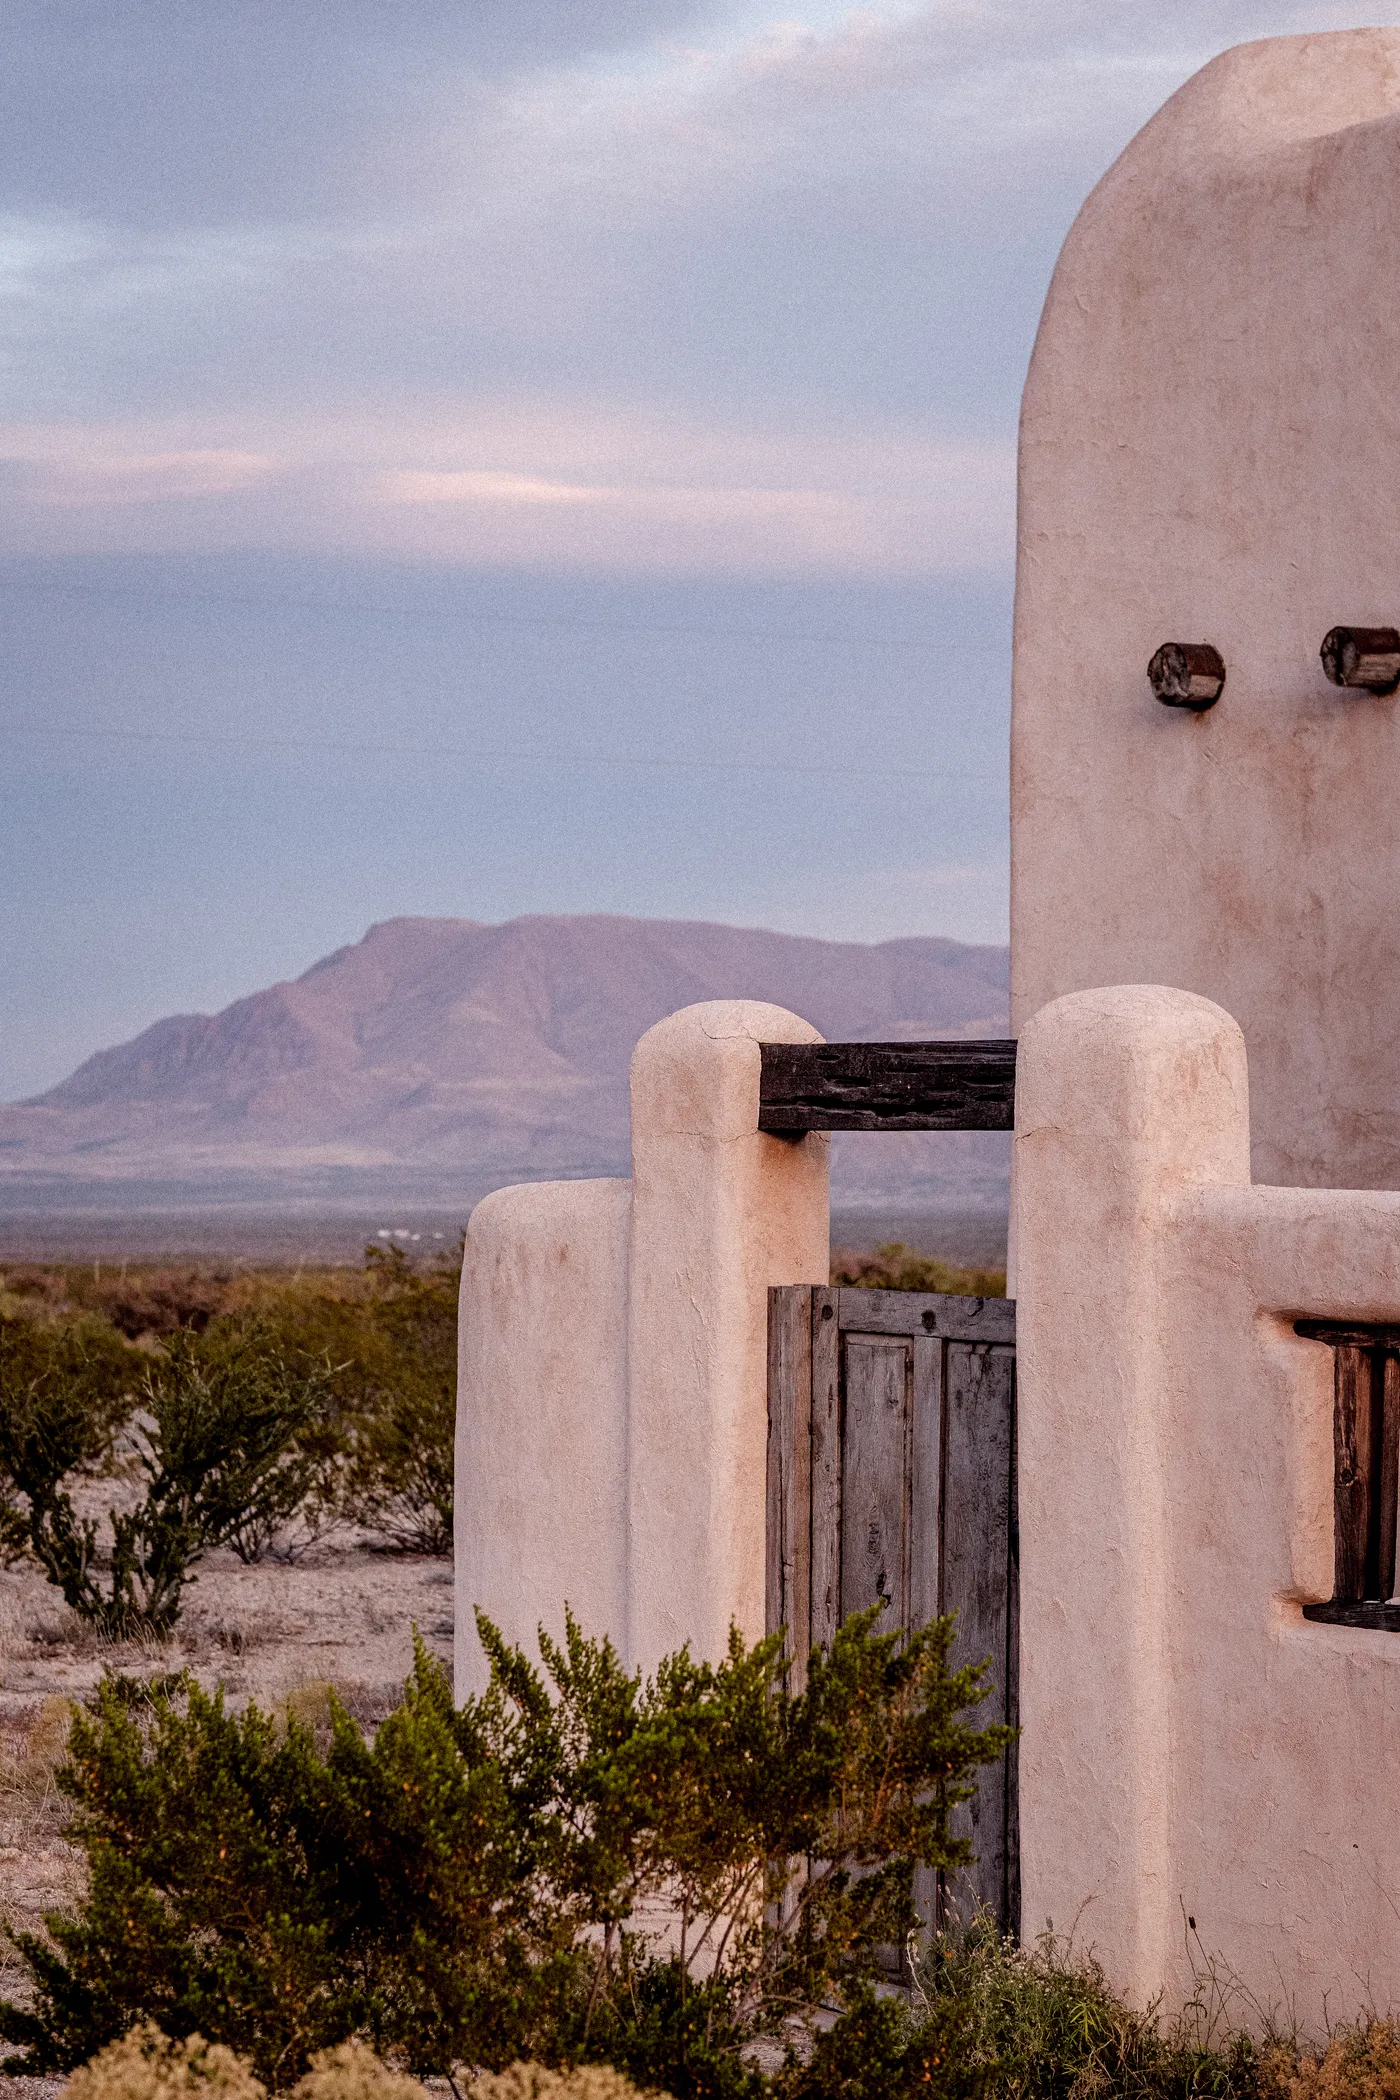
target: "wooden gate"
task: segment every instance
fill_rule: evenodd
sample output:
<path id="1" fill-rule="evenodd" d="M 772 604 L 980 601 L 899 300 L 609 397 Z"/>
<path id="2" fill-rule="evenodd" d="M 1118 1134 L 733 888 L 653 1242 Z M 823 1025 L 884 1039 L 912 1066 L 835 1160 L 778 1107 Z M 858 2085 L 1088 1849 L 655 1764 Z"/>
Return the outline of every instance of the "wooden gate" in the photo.
<path id="1" fill-rule="evenodd" d="M 953 1663 L 988 1661 L 992 1694 L 976 1712 L 977 1720 L 1016 1722 L 1018 1617 L 1015 1489 L 1014 1302 L 945 1295 L 796 1286 L 770 1290 L 767 1498 L 767 1624 L 787 1627 L 793 1681 L 801 1683 L 810 1648 L 828 1642 L 844 1618 L 882 1598 L 888 1600 L 884 1624 L 910 1626 L 947 1611 L 959 1614 Z M 1005 1932 L 1019 1929 L 1019 1869 L 1015 1745 L 999 1765 L 984 1768 L 976 1797 L 954 1811 L 954 1832 L 971 1839 L 976 1864 L 936 1887 L 926 1879 L 917 1891 L 924 1916 L 965 1919 L 989 1910 Z"/>

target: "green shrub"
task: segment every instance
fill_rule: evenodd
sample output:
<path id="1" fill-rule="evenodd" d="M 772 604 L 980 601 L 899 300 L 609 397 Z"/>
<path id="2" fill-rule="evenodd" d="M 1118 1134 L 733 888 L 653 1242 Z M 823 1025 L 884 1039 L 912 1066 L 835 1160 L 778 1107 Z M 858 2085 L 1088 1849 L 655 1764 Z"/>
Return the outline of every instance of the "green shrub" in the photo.
<path id="1" fill-rule="evenodd" d="M 818 2037 L 807 2061 L 791 2060 L 775 2082 L 780 2100 L 927 2100 L 976 2100 L 993 2089 L 992 2070 L 970 2058 L 963 2043 L 968 2011 L 954 2000 L 918 2015 L 896 1997 L 878 1997 L 867 1982 L 853 1989 L 846 2014 Z"/>
<path id="2" fill-rule="evenodd" d="M 937 1257 L 920 1255 L 899 1241 L 877 1245 L 873 1254 L 836 1253 L 831 1266 L 831 1283 L 864 1289 L 912 1291 L 984 1297 L 1004 1297 L 1006 1286 L 1005 1269 L 958 1266 Z"/>
<path id="3" fill-rule="evenodd" d="M 908 1636 L 878 1635 L 867 1613 L 847 1622 L 797 1697 L 783 1690 L 781 1642 L 732 1643 L 720 1665 L 697 1665 L 683 1649 L 645 1683 L 571 1623 L 562 1651 L 543 1641 L 544 1675 L 479 1620 L 494 1672 L 487 1694 L 456 1709 L 446 1675 L 420 1646 L 404 1698 L 372 1740 L 337 1706 L 324 1753 L 306 1727 L 247 1708 L 236 1716 L 187 1678 L 139 1695 L 114 1677 L 75 1724 L 61 1785 L 75 1805 L 67 1834 L 86 1856 L 89 1883 L 83 1904 L 17 1941 L 33 1977 L 33 2008 L 0 2007 L 0 2035 L 27 2048 L 26 2070 L 66 2069 L 145 2018 L 177 2037 L 197 2032 L 244 2052 L 269 2086 L 287 2086 L 319 2050 L 361 2036 L 420 2071 L 603 2060 L 678 2094 L 739 2095 L 762 2089 L 740 2053 L 751 2037 L 815 2009 L 875 1971 L 879 1948 L 911 1927 L 913 1862 L 949 1867 L 967 1856 L 948 1836 L 948 1807 L 967 1794 L 977 1763 L 1001 1755 L 1005 1730 L 974 1731 L 961 1714 L 982 1695 L 979 1671 L 948 1671 L 949 1620 Z M 643 1922 L 668 1906 L 678 1918 L 676 1945 L 649 1936 Z M 784 1929 L 763 1933 L 763 1904 L 784 1905 Z"/>
<path id="4" fill-rule="evenodd" d="M 314 1441 L 325 1423 L 331 1371 L 313 1358 L 292 1359 L 253 1322 L 172 1334 L 165 1354 L 144 1371 L 134 1442 L 145 1491 L 134 1507 L 109 1509 L 104 1540 L 97 1520 L 78 1517 L 70 1489 L 101 1450 L 97 1411 L 81 1382 L 54 1375 L 8 1383 L 0 1394 L 0 1461 L 10 1485 L 2 1535 L 9 1551 L 30 1551 L 73 1610 L 104 1635 L 165 1634 L 175 1623 L 192 1568 L 209 1548 L 226 1542 L 251 1559 L 306 1498 L 328 1461 Z"/>
<path id="5" fill-rule="evenodd" d="M 294 1518 L 300 1519 L 304 1536 L 313 1538 L 330 1519 L 337 1494 L 337 1473 L 344 1442 L 334 1422 L 334 1366 L 323 1356 L 286 1343 L 256 1317 L 230 1316 L 213 1323 L 202 1335 L 176 1333 L 146 1379 L 145 1393 L 152 1417 L 181 1475 L 193 1481 L 196 1467 L 205 1468 L 198 1500 L 207 1545 L 228 1544 L 245 1564 L 258 1561 Z"/>
<path id="6" fill-rule="evenodd" d="M 76 1397 L 82 1360 L 86 1360 L 87 1397 L 99 1371 L 120 1367 L 114 1410 L 88 1464 L 98 1464 L 140 1393 L 137 1372 L 147 1359 L 126 1347 L 120 1334 L 156 1339 L 174 1356 L 192 1334 L 216 1354 L 251 1327 L 291 1366 L 319 1360 L 334 1367 L 330 1411 L 295 1437 L 301 1496 L 295 1535 L 264 1496 L 265 1520 L 230 1534 L 235 1549 L 255 1559 L 277 1538 L 280 1546 L 315 1536 L 335 1517 L 355 1521 L 404 1550 L 441 1553 L 451 1546 L 455 1423 L 457 1306 L 461 1250 L 420 1267 L 399 1248 L 370 1247 L 362 1271 L 261 1272 L 240 1276 L 171 1267 L 38 1269 L 6 1272 L 0 1297 L 0 1328 L 27 1357 L 22 1386 L 50 1364 Z M 282 1468 L 283 1508 L 298 1488 L 297 1467 Z M 6 1484 L 0 1456 L 0 1510 L 16 1506 Z M 4 1342 L 0 1340 L 0 1393 L 5 1392 Z"/>
<path id="7" fill-rule="evenodd" d="M 413 1268 L 398 1249 L 365 1249 L 372 1294 L 360 1325 L 358 1348 L 340 1375 L 339 1390 L 348 1416 L 349 1456 L 343 1494 L 348 1514 L 410 1552 L 446 1553 L 452 1544 L 457 1374 L 457 1330 L 461 1253 L 422 1269 Z"/>
<path id="8" fill-rule="evenodd" d="M 109 1463 L 115 1436 L 130 1411 L 143 1364 L 110 1330 L 89 1320 L 57 1328 L 0 1315 L 0 1565 L 13 1560 L 26 1550 L 28 1538 L 21 1478 L 57 1470 L 63 1475 L 91 1476 Z"/>
<path id="9" fill-rule="evenodd" d="M 334 1398 L 342 1451 L 337 1496 L 340 1513 L 406 1551 L 443 1553 L 451 1547 L 456 1397 L 457 1327 L 460 1251 L 419 1268 L 401 1249 L 369 1246 L 360 1276 L 324 1276 L 306 1281 L 261 1279 L 256 1296 L 258 1315 L 290 1348 L 316 1352 L 335 1365 Z"/>

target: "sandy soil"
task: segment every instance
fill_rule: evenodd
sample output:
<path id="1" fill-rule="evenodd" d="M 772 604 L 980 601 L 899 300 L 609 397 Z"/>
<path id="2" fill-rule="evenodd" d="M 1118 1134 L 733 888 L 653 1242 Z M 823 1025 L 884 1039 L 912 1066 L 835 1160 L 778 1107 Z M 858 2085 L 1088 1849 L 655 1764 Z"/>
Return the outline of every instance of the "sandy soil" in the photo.
<path id="1" fill-rule="evenodd" d="M 386 1553 L 360 1537 L 322 1541 L 291 1565 L 271 1561 L 247 1568 L 230 1553 L 210 1554 L 187 1592 L 182 1618 L 170 1643 L 137 1646 L 100 1644 L 31 1564 L 0 1572 L 0 1920 L 13 1929 L 37 1929 L 43 1910 L 67 1905 L 82 1892 L 82 1866 L 62 1840 L 64 1803 L 52 1780 L 67 1731 L 67 1700 L 80 1698 L 96 1685 L 106 1664 L 143 1674 L 188 1666 L 206 1687 L 222 1681 L 232 1701 L 315 1709 L 318 1689 L 332 1684 L 355 1716 L 372 1725 L 393 1706 L 411 1663 L 413 1626 L 450 1669 L 453 1628 L 452 1562 Z M 0 1946 L 0 1997 L 22 1997 L 23 1971 L 12 1950 Z M 0 2100 L 42 2100 L 39 2081 L 0 2079 Z"/>

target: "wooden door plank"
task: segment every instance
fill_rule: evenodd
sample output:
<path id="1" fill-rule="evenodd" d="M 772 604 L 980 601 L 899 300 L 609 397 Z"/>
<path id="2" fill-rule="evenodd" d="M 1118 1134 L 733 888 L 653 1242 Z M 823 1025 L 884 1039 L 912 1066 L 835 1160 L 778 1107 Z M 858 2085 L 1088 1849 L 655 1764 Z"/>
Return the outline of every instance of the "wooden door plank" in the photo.
<path id="1" fill-rule="evenodd" d="M 839 1314 L 842 1330 L 896 1334 L 935 1333 L 947 1339 L 1012 1344 L 1015 1339 L 1015 1300 L 913 1292 L 879 1291 L 841 1287 Z"/>
<path id="2" fill-rule="evenodd" d="M 945 1343 L 938 1337 L 920 1334 L 913 1339 L 913 1386 L 910 1445 L 909 1625 L 924 1625 L 940 1611 L 940 1541 L 942 1526 L 942 1465 Z"/>
<path id="3" fill-rule="evenodd" d="M 787 1628 L 788 1684 L 795 1692 L 804 1685 L 810 1641 L 811 1286 L 787 1286 L 770 1289 L 768 1337 L 768 1425 L 766 1539 L 766 1626 L 770 1633 Z"/>
<path id="4" fill-rule="evenodd" d="M 841 1350 L 838 1313 L 840 1292 L 832 1288 L 813 1288 L 811 1301 L 810 1526 L 810 1645 L 829 1646 L 841 1621 Z"/>
<path id="5" fill-rule="evenodd" d="M 769 1625 L 788 1624 L 793 1657 L 788 1682 L 801 1685 L 809 1646 L 830 1643 L 844 1615 L 884 1593 L 893 1599 L 885 1623 L 919 1624 L 943 1608 L 961 1612 L 954 1662 L 993 1656 L 996 1691 L 973 1718 L 1017 1719 L 1018 1624 L 1014 1433 L 1014 1303 L 919 1293 L 882 1293 L 804 1286 L 771 1293 L 767 1601 Z M 922 1915 L 968 1915 L 978 1905 L 989 1907 L 1005 1930 L 1019 1927 L 1017 1777 L 1014 1752 L 1002 1769 L 984 1771 L 976 1803 L 958 1812 L 980 1858 L 971 1876 L 936 1890 L 922 1874 L 915 1888 Z M 1394 1437 L 1400 1487 L 1400 1362 L 1374 1426 L 1376 1438 Z"/>
<path id="6" fill-rule="evenodd" d="M 987 1662 L 991 1692 L 973 1716 L 980 1722 L 1005 1721 L 1008 1707 L 1013 1362 L 1009 1351 L 951 1342 L 947 1348 L 942 1600 L 944 1610 L 959 1614 L 951 1660 L 954 1665 Z M 1006 1760 L 983 1770 L 975 1798 L 955 1809 L 951 1822 L 953 1834 L 971 1840 L 976 1863 L 946 1881 L 945 1898 L 949 1911 L 965 1920 L 984 1907 L 1003 1923 L 1008 1909 L 1008 1809 Z"/>
<path id="7" fill-rule="evenodd" d="M 912 1379 L 912 1343 L 906 1336 L 843 1334 L 843 1382 L 841 1596 L 842 1619 L 882 1601 L 881 1632 L 907 1624 L 908 1598 L 906 1501 L 907 1495 L 907 1445 Z"/>
<path id="8" fill-rule="evenodd" d="M 911 1412 L 909 1552 L 910 1572 L 909 1625 L 917 1628 L 940 1613 L 944 1383 L 945 1342 L 937 1335 L 920 1332 L 913 1339 L 913 1403 Z M 926 1933 L 937 1925 L 939 1905 L 938 1870 L 922 1866 L 915 1869 L 913 1895 L 921 1929 Z"/>

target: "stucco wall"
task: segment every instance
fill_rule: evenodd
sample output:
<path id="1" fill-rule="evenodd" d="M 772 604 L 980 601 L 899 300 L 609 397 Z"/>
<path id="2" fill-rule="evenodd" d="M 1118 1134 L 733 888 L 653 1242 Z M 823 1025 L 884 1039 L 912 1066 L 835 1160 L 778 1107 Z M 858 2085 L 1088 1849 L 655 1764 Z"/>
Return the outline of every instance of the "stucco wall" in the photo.
<path id="1" fill-rule="evenodd" d="M 1332 1590 L 1332 1353 L 1292 1333 L 1297 1316 L 1400 1320 L 1400 1193 L 1252 1187 L 1248 1172 L 1248 1090 L 1243 1036 L 1229 1014 L 1196 996 L 1154 987 L 1120 987 L 1064 997 L 1031 1018 L 1021 1037 L 1017 1140 L 1023 1928 L 1030 1936 L 1050 1918 L 1096 1948 L 1112 1979 L 1144 2003 L 1165 1987 L 1169 2006 L 1191 1994 L 1194 1962 L 1221 1955 L 1261 2008 L 1290 2006 L 1311 2025 L 1400 1999 L 1395 1903 L 1400 1884 L 1400 1639 L 1303 1621 L 1301 1605 Z"/>
<path id="2" fill-rule="evenodd" d="M 1288 1185 L 1400 1186 L 1400 918 L 1400 830 L 1392 784 L 1400 771 L 1400 700 L 1334 689 L 1318 665 L 1319 643 L 1333 624 L 1400 624 L 1400 304 L 1394 293 L 1400 226 L 1400 30 L 1365 30 L 1259 42 L 1226 53 L 1185 85 L 1135 139 L 1083 207 L 1055 271 L 1024 396 L 1014 679 L 1012 978 L 1013 1028 L 1058 994 L 1094 985 L 1158 981 L 1215 999 L 1240 1021 L 1250 1053 L 1255 1176 Z M 1166 640 L 1214 642 L 1229 667 L 1223 698 L 1201 716 L 1160 705 L 1145 680 L 1149 657 Z"/>
<path id="3" fill-rule="evenodd" d="M 457 1685 L 460 1693 L 483 1688 L 488 1672 L 475 1630 L 475 1606 L 535 1653 L 535 1629 L 542 1624 L 556 1640 L 563 1635 L 565 1603 L 589 1630 L 623 1626 L 626 1606 L 626 1291 L 630 1230 L 630 1184 L 620 1179 L 510 1187 L 486 1197 L 472 1212 L 465 1242 L 460 1304 L 454 1512 Z"/>
<path id="4" fill-rule="evenodd" d="M 820 1040 L 812 1027 L 786 1010 L 759 1002 L 705 1002 L 671 1016 L 641 1038 L 631 1068 L 633 1180 L 529 1185 L 496 1192 L 469 1219 L 462 1281 L 457 1442 L 456 1681 L 460 1693 L 480 1688 L 487 1674 L 472 1620 L 477 1605 L 533 1654 L 538 1624 L 558 1634 L 566 1599 L 587 1632 L 609 1634 L 626 1660 L 648 1669 L 683 1641 L 717 1659 L 734 1619 L 751 1639 L 763 1633 L 767 1294 L 770 1284 L 825 1281 L 829 1265 L 828 1140 L 817 1134 L 792 1143 L 758 1133 L 760 1042 Z"/>

